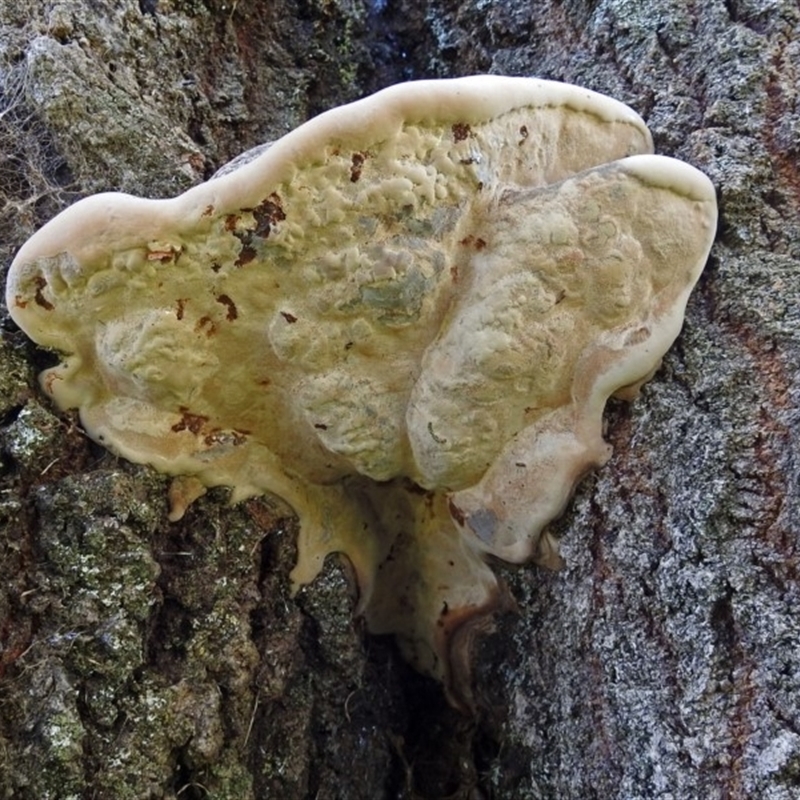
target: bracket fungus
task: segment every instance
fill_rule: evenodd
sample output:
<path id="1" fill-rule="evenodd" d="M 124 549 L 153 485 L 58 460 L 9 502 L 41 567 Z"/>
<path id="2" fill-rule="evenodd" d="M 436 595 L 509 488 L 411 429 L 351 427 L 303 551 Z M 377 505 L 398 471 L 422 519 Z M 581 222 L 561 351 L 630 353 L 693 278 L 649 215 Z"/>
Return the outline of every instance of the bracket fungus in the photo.
<path id="1" fill-rule="evenodd" d="M 632 398 L 679 333 L 687 300 L 704 264 L 715 233 L 716 197 L 706 176 L 682 162 L 654 155 L 648 128 L 628 106 L 582 88 L 534 79 L 478 76 L 403 84 L 318 116 L 278 141 L 259 157 L 174 199 L 151 200 L 110 193 L 82 199 L 47 224 L 21 248 L 9 273 L 6 302 L 14 319 L 37 343 L 63 353 L 63 363 L 42 373 L 42 386 L 61 409 L 78 408 L 88 435 L 123 457 L 190 480 L 173 495 L 175 519 L 203 486 L 230 485 L 234 500 L 261 493 L 277 494 L 293 507 L 300 520 L 296 585 L 312 581 L 328 552 L 343 552 L 355 566 L 362 612 L 372 633 L 394 633 L 411 663 L 444 681 L 454 702 L 468 702 L 466 653 L 471 633 L 503 596 L 485 556 L 555 565 L 560 557 L 546 525 L 561 512 L 582 474 L 607 462 L 611 452 L 602 435 L 602 412 L 610 395 Z"/>

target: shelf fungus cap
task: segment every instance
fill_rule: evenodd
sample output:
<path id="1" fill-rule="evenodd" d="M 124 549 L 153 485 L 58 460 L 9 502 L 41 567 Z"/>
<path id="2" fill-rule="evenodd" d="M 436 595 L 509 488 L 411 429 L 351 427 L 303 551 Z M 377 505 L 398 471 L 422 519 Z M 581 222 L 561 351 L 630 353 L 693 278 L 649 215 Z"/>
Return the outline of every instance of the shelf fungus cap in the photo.
<path id="1" fill-rule="evenodd" d="M 546 526 L 563 508 L 580 477 L 610 457 L 602 435 L 602 410 L 610 394 L 628 397 L 651 375 L 679 331 L 686 302 L 714 239 L 716 209 L 713 189 L 701 172 L 674 160 L 651 155 L 651 137 L 639 116 L 617 101 L 574 86 L 532 79 L 480 76 L 403 84 L 314 118 L 247 163 L 171 200 L 148 200 L 114 193 L 90 197 L 65 210 L 24 244 L 8 273 L 7 304 L 14 319 L 36 342 L 63 353 L 63 364 L 42 373 L 42 386 L 61 408 L 78 408 L 87 433 L 119 455 L 183 478 L 173 495 L 175 519 L 204 486 L 230 485 L 235 499 L 269 491 L 291 504 L 301 520 L 296 585 L 313 580 L 328 552 L 343 551 L 355 566 L 363 613 L 372 632 L 395 634 L 412 664 L 444 681 L 455 704 L 470 705 L 468 643 L 505 596 L 484 556 L 556 565 L 560 557 Z"/>

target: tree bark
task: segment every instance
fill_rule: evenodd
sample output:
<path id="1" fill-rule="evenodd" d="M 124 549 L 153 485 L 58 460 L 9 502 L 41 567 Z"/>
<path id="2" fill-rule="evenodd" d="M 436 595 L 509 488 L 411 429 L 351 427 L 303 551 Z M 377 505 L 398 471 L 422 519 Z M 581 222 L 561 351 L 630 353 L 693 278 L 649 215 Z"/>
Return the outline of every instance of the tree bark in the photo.
<path id="1" fill-rule="evenodd" d="M 584 483 L 556 527 L 567 566 L 560 572 L 497 566 L 517 603 L 474 648 L 475 716 L 449 709 L 438 686 L 406 667 L 391 642 L 368 636 L 353 616 L 354 598 L 348 567 L 332 557 L 319 579 L 292 598 L 288 587 L 296 530 L 290 511 L 266 497 L 230 507 L 224 490 L 213 490 L 174 525 L 166 519 L 166 478 L 116 459 L 86 439 L 74 417 L 54 412 L 36 386 L 35 374 L 55 358 L 30 344 L 4 313 L 0 350 L 0 553 L 0 797 L 26 800 L 81 798 L 475 798 L 792 800 L 800 795 L 800 229 L 800 9 L 791 0 L 650 0 L 544 0 L 539 4 L 494 0 L 313 0 L 261 3 L 250 0 L 0 0 L 0 250 L 4 264 L 39 225 L 81 195 L 108 189 L 166 197 L 204 179 L 236 154 L 286 132 L 315 113 L 403 79 L 491 72 L 579 83 L 628 103 L 647 120 L 658 153 L 683 159 L 709 174 L 718 190 L 721 222 L 711 258 L 690 301 L 684 330 L 660 370 L 633 405 L 613 404 L 606 413 L 613 460 Z"/>

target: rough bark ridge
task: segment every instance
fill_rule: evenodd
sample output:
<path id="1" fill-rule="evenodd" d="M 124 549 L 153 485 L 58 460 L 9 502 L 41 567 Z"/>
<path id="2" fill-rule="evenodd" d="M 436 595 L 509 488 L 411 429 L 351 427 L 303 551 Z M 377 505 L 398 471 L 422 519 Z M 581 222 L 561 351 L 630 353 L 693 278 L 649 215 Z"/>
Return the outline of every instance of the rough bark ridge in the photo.
<path id="1" fill-rule="evenodd" d="M 0 253 L 5 264 L 32 230 L 78 196 L 110 187 L 155 196 L 179 192 L 239 152 L 290 129 L 309 115 L 397 80 L 490 71 L 571 81 L 625 100 L 646 118 L 660 153 L 680 157 L 708 173 L 720 192 L 719 239 L 690 306 L 684 333 L 636 404 L 609 409 L 609 435 L 616 454 L 601 476 L 587 480 L 558 526 L 568 567 L 556 575 L 528 567 L 504 573 L 520 607 L 483 640 L 475 659 L 480 712 L 470 720 L 447 709 L 437 687 L 407 670 L 389 643 L 365 637 L 351 615 L 353 603 L 346 567 L 332 560 L 321 579 L 292 600 L 286 579 L 293 560 L 293 520 L 266 499 L 228 508 L 224 492 L 212 492 L 177 525 L 167 524 L 164 479 L 114 459 L 87 441 L 73 420 L 52 413 L 35 388 L 35 373 L 53 357 L 32 348 L 6 319 L 0 347 L 0 525 L 0 796 L 7 798 L 513 798 L 796 798 L 800 792 L 800 552 L 800 177 L 798 170 L 800 11 L 790 0 L 712 0 L 706 3 L 555 0 L 534 4 L 482 0 L 255 2 L 251 0 L 36 0 L 25 4 L 0 0 Z"/>

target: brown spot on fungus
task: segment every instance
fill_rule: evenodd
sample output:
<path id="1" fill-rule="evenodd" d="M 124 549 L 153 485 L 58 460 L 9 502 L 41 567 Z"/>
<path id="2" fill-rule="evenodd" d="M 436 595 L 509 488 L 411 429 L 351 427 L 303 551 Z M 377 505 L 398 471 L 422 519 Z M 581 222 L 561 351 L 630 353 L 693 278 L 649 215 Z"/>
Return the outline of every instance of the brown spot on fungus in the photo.
<path id="1" fill-rule="evenodd" d="M 255 208 L 252 212 L 256 222 L 254 233 L 263 238 L 267 238 L 275 225 L 286 219 L 286 215 L 282 207 L 280 196 L 273 191 L 265 201 Z"/>
<path id="2" fill-rule="evenodd" d="M 60 373 L 54 370 L 46 372 L 42 379 L 43 389 L 51 396 L 55 393 L 55 383 L 63 379 Z"/>
<path id="3" fill-rule="evenodd" d="M 470 125 L 464 122 L 457 122 L 452 125 L 451 128 L 454 140 L 457 142 L 465 140 L 470 136 L 471 132 Z"/>
<path id="4" fill-rule="evenodd" d="M 162 263 L 166 263 L 174 259 L 175 255 L 172 251 L 161 250 L 159 251 L 152 251 L 148 253 L 147 258 L 148 261 L 158 261 Z"/>
<path id="5" fill-rule="evenodd" d="M 226 294 L 222 294 L 216 297 L 216 301 L 226 307 L 226 319 L 229 321 L 234 321 L 238 316 L 237 308 L 233 300 Z"/>
<path id="6" fill-rule="evenodd" d="M 174 432 L 188 431 L 194 434 L 199 434 L 203 429 L 209 420 L 208 416 L 199 415 L 191 413 L 186 407 L 180 407 L 181 417 L 179 422 L 172 425 L 170 429 Z"/>
<path id="7" fill-rule="evenodd" d="M 482 237 L 476 237 L 472 235 L 469 235 L 463 239 L 458 243 L 464 246 L 472 248 L 479 251 L 486 247 L 487 243 Z"/>
<path id="8" fill-rule="evenodd" d="M 212 336 L 216 331 L 217 327 L 211 316 L 205 315 L 198 319 L 195 325 L 195 332 L 203 332 L 208 336 Z"/>
<path id="9" fill-rule="evenodd" d="M 463 527 L 465 523 L 465 518 L 463 513 L 450 498 L 448 501 L 448 508 L 451 515 L 455 522 L 461 527 Z"/>
<path id="10" fill-rule="evenodd" d="M 220 429 L 214 429 L 205 433 L 202 438 L 205 445 L 208 446 L 212 446 L 224 441 L 225 437 L 223 433 Z"/>
<path id="11" fill-rule="evenodd" d="M 352 155 L 350 174 L 350 181 L 354 183 L 358 181 L 361 178 L 362 168 L 366 160 L 367 154 L 363 152 L 357 152 Z"/>
<path id="12" fill-rule="evenodd" d="M 62 409 L 77 407 L 88 434 L 127 458 L 187 476 L 172 493 L 172 520 L 207 486 L 230 485 L 236 500 L 271 491 L 293 506 L 300 518 L 295 585 L 312 581 L 329 551 L 347 554 L 359 584 L 362 614 L 371 633 L 392 634 L 415 667 L 442 680 L 454 705 L 471 706 L 470 642 L 509 601 L 486 557 L 558 567 L 561 559 L 547 525 L 562 511 L 580 477 L 611 456 L 603 437 L 603 411 L 609 396 L 633 397 L 680 331 L 684 309 L 714 237 L 716 209 L 713 187 L 701 173 L 675 160 L 652 155 L 652 140 L 642 120 L 623 104 L 580 88 L 534 79 L 482 76 L 400 85 L 309 121 L 250 162 L 172 200 L 152 201 L 114 194 L 82 199 L 46 225 L 23 246 L 10 268 L 6 296 L 13 319 L 40 344 L 63 352 L 64 363 L 42 373 L 42 387 Z M 181 269 L 152 267 L 179 257 Z"/>
<path id="13" fill-rule="evenodd" d="M 34 279 L 34 285 L 35 289 L 34 298 L 35 303 L 42 308 L 48 311 L 52 311 L 55 307 L 52 303 L 45 298 L 43 292 L 47 285 L 47 280 L 42 276 L 36 276 Z M 23 307 L 21 303 L 16 303 L 17 307 Z"/>
<path id="14" fill-rule="evenodd" d="M 237 258 L 233 264 L 237 267 L 241 267 L 251 263 L 257 258 L 257 251 L 252 247 L 248 245 L 243 245 Z"/>
<path id="15" fill-rule="evenodd" d="M 180 255 L 182 247 L 170 244 L 154 243 L 150 243 L 148 246 L 147 260 L 160 262 L 165 264 L 177 260 Z"/>

